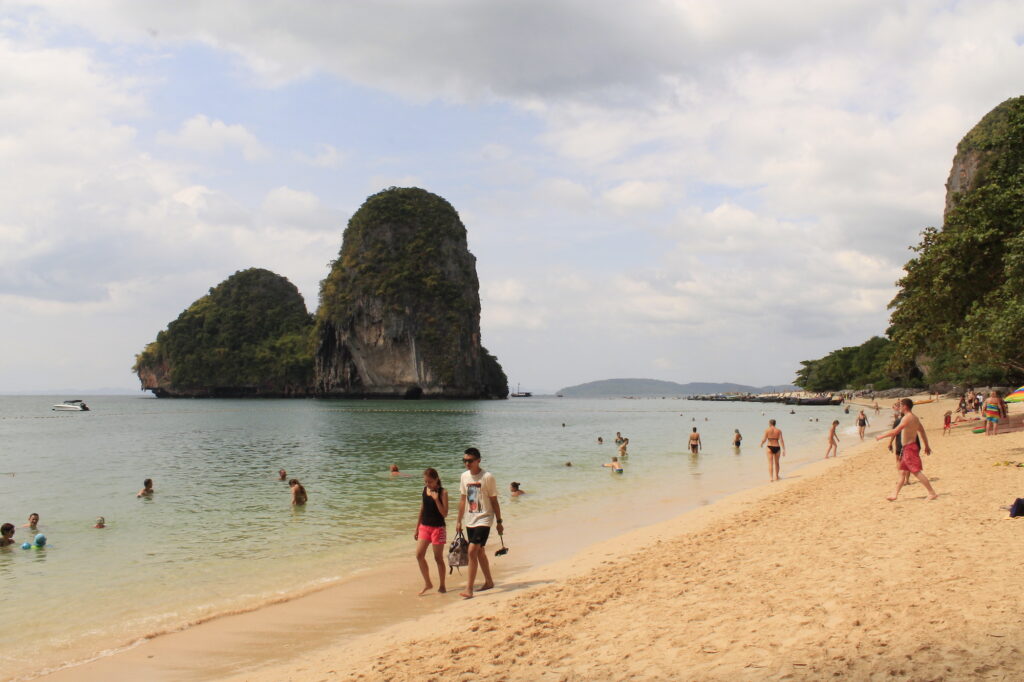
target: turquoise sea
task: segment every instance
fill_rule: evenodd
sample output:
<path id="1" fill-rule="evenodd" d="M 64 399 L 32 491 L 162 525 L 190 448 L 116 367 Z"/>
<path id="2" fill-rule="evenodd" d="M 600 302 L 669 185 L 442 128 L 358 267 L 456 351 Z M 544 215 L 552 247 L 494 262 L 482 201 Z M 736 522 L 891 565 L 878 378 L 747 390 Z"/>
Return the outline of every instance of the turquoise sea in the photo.
<path id="1" fill-rule="evenodd" d="M 504 511 L 511 538 L 516 518 L 556 516 L 560 508 L 600 496 L 669 495 L 681 510 L 766 481 L 765 456 L 757 446 L 769 417 L 777 418 L 790 448 L 782 473 L 821 457 L 828 421 L 841 419 L 845 446 L 853 445 L 852 418 L 839 408 L 786 406 L 673 400 L 585 400 L 537 398 L 474 402 L 295 400 L 159 400 L 145 396 L 0 397 L 0 521 L 18 525 L 15 548 L 0 550 L 0 676 L 18 677 L 123 646 L 147 634 L 168 630 L 215 614 L 258 605 L 338 579 L 410 548 L 409 536 L 418 512 L 422 468 L 437 467 L 446 485 L 456 488 L 464 448 L 473 444 L 484 453 L 483 466 L 497 475 L 503 503 L 512 479 L 529 492 Z M 600 466 L 616 453 L 612 440 L 617 430 L 631 439 L 625 476 L 616 476 Z M 276 480 L 279 467 L 302 481 L 310 496 L 306 509 L 291 509 L 287 485 Z M 32 511 L 41 514 L 40 530 L 50 539 L 46 550 L 19 549 L 32 534 L 21 526 Z M 70 397 L 86 397 L 91 413 L 52 413 L 51 404 Z M 685 451 L 686 438 L 692 426 L 700 427 L 706 450 L 696 459 Z M 156 492 L 152 499 L 135 498 L 144 478 L 153 477 Z M 391 463 L 414 476 L 392 480 L 386 472 Z M 735 427 L 746 437 L 739 453 L 730 446 Z M 107 529 L 92 529 L 96 516 L 106 517 Z M 415 586 L 419 574 L 410 559 L 409 581 Z"/>

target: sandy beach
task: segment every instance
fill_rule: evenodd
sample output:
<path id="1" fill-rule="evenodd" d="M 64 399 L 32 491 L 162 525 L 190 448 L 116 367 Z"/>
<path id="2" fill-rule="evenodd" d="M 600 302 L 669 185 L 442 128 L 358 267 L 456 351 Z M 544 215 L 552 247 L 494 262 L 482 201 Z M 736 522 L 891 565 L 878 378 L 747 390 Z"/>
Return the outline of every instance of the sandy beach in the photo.
<path id="1" fill-rule="evenodd" d="M 270 659 L 254 650 L 251 661 L 235 660 L 232 671 L 214 660 L 177 678 L 250 680 L 417 679 L 743 679 L 897 678 L 902 679 L 1021 679 L 1024 667 L 1018 644 L 1024 640 L 1024 603 L 1019 572 L 1024 556 L 1020 521 L 1010 520 L 1000 508 L 1024 493 L 1024 468 L 993 465 L 1004 460 L 1024 460 L 1024 432 L 989 438 L 962 428 L 941 437 L 941 417 L 951 400 L 915 408 L 928 427 L 934 454 L 923 461 L 940 498 L 929 502 L 920 483 L 908 486 L 894 504 L 886 501 L 896 479 L 895 459 L 882 444 L 844 436 L 839 458 L 804 467 L 778 483 L 768 484 L 588 548 L 567 560 L 514 574 L 498 572 L 498 590 L 431 610 L 419 608 L 405 621 L 359 637 L 340 630 L 332 643 L 292 655 L 280 650 Z M 166 662 L 216 648 L 221 619 L 176 635 L 159 638 L 127 652 L 55 674 L 46 679 L 108 679 L 116 671 L 147 674 L 148 679 L 176 677 Z M 309 605 L 296 619 L 318 617 Z"/>

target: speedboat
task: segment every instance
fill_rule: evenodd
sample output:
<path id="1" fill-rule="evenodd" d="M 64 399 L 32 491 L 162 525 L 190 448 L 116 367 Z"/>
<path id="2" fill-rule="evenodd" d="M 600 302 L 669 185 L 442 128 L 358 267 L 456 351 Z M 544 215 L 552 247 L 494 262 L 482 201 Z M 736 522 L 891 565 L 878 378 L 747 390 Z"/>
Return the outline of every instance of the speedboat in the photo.
<path id="1" fill-rule="evenodd" d="M 52 405 L 52 411 L 89 411 L 90 409 L 84 401 L 76 399 L 77 400 L 66 400 L 59 404 Z"/>

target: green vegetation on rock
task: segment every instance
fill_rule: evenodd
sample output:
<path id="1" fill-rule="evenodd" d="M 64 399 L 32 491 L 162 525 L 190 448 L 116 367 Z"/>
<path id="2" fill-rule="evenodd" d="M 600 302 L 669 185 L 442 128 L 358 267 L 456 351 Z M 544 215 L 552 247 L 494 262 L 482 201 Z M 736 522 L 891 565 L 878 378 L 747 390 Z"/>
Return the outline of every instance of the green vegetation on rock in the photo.
<path id="1" fill-rule="evenodd" d="M 133 369 L 143 381 L 143 386 L 163 395 L 287 395 L 308 393 L 312 384 L 313 362 L 311 333 L 313 321 L 297 288 L 285 278 L 263 269 L 252 268 L 235 273 L 192 304 L 137 356 Z"/>
<path id="2" fill-rule="evenodd" d="M 899 284 L 899 291 L 890 305 L 892 312 L 888 334 L 893 344 L 884 351 L 889 356 L 883 374 L 891 380 L 912 384 L 916 374 L 929 383 L 944 381 L 990 384 L 1020 383 L 1024 378 L 1024 96 L 1002 102 L 968 132 L 958 146 L 947 190 L 946 212 L 942 229 L 926 228 Z M 805 362 L 800 376 L 818 386 L 824 383 L 848 381 L 847 385 L 830 385 L 826 388 L 858 387 L 859 382 L 879 378 L 878 366 L 866 374 L 833 371 L 851 349 L 843 349 L 817 361 Z"/>
<path id="3" fill-rule="evenodd" d="M 798 372 L 794 383 L 805 390 L 816 392 L 832 391 L 853 388 L 871 387 L 876 390 L 883 390 L 899 385 L 910 385 L 915 378 L 902 371 L 893 374 L 890 368 L 892 344 L 888 339 L 875 336 L 859 346 L 847 347 L 833 351 L 823 358 L 801 362 L 802 367 Z"/>

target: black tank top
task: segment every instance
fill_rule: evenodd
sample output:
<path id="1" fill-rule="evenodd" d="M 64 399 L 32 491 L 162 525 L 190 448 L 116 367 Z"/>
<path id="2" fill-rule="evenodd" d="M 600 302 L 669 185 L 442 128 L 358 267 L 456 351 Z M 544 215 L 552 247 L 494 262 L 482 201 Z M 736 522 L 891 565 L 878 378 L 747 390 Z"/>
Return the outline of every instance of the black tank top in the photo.
<path id="1" fill-rule="evenodd" d="M 427 493 L 427 488 L 424 487 L 422 493 L 422 511 L 421 524 L 432 527 L 444 527 L 446 523 L 435 502 Z M 444 489 L 439 487 L 438 494 L 440 496 Z"/>

